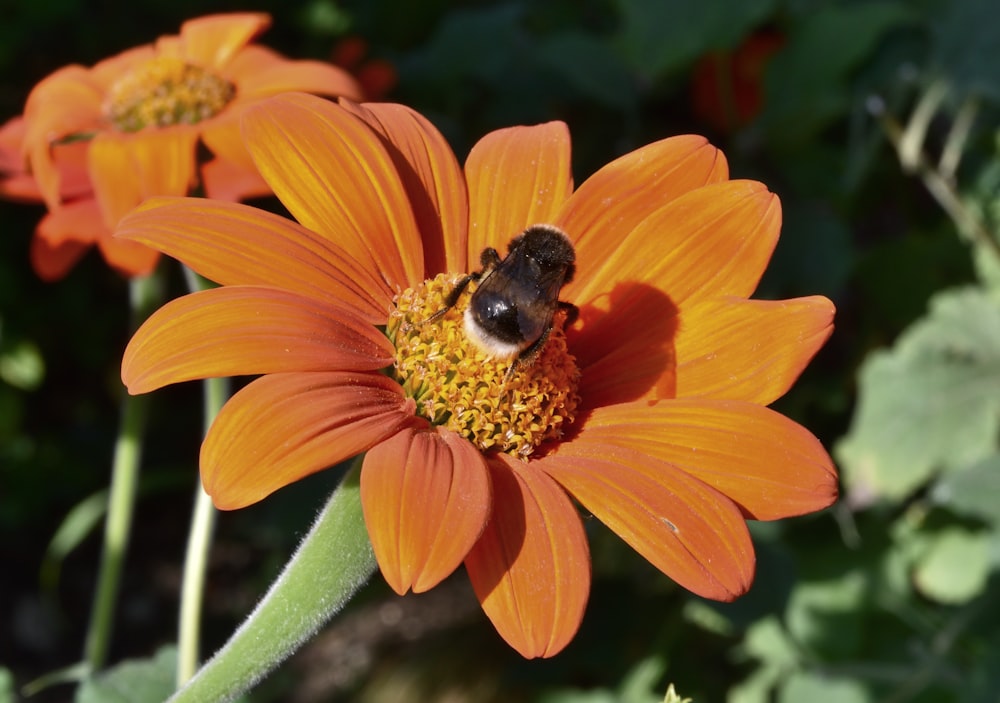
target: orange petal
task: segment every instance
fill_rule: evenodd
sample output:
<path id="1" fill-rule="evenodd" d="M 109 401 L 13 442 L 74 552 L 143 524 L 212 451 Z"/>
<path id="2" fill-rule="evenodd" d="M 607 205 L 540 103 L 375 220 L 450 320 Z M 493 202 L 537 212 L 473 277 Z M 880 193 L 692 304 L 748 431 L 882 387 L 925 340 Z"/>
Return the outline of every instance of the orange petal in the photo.
<path id="1" fill-rule="evenodd" d="M 571 340 L 582 370 L 581 392 L 590 408 L 625 402 L 698 396 L 743 400 L 765 405 L 774 401 L 787 391 L 832 332 L 833 306 L 826 298 L 817 297 L 783 301 L 760 301 L 729 297 L 707 299 L 678 312 L 665 295 L 649 287 L 635 293 L 626 305 L 619 305 L 611 295 L 613 313 L 594 320 L 594 327 L 583 326 Z M 587 323 L 592 315 L 585 308 L 583 319 Z"/>
<path id="2" fill-rule="evenodd" d="M 676 395 L 734 399 L 767 405 L 784 395 L 833 332 L 834 305 L 824 297 L 815 296 L 790 300 L 766 301 L 725 298 L 706 300 L 683 311 L 676 340 L 677 367 Z"/>
<path id="3" fill-rule="evenodd" d="M 733 600 L 746 592 L 753 581 L 755 561 L 753 547 L 744 518 L 732 501 L 703 482 L 668 464 L 618 446 L 577 441 L 562 446 L 558 455 L 550 455 L 537 462 L 539 467 L 558 481 L 590 511 L 655 566 L 683 587 L 702 597 L 723 601 Z"/>
<path id="4" fill-rule="evenodd" d="M 392 364 L 393 346 L 378 329 L 343 309 L 281 289 L 249 286 L 226 286 L 195 293 L 173 300 L 155 312 L 137 331 L 125 350 L 122 365 L 122 379 L 132 394 L 148 392 L 169 384 L 201 378 L 288 372 L 346 370 L 370 372 Z"/>
<path id="5" fill-rule="evenodd" d="M 45 282 L 52 282 L 62 279 L 83 256 L 92 243 L 81 239 L 68 238 L 64 233 L 64 224 L 72 221 L 66 211 L 71 206 L 65 206 L 43 217 L 39 224 L 31 241 L 29 252 L 30 262 L 35 273 Z"/>
<path id="6" fill-rule="evenodd" d="M 609 250 L 601 249 L 599 257 L 590 256 L 587 245 L 577 249 L 577 278 L 564 293 L 564 298 L 582 306 L 590 304 L 601 310 L 610 310 L 610 298 L 617 296 L 616 306 L 627 306 L 631 296 L 642 292 L 643 286 L 650 286 L 666 294 L 677 308 L 688 300 L 723 295 L 748 296 L 755 288 L 769 260 L 778 237 L 781 218 L 779 201 L 763 184 L 751 181 L 727 181 L 695 189 L 653 211 Z"/>
<path id="7" fill-rule="evenodd" d="M 268 66 L 256 66 L 253 73 L 235 72 L 231 65 L 226 72 L 238 87 L 240 99 L 252 100 L 288 91 L 297 91 L 334 97 L 341 96 L 356 100 L 362 99 L 361 87 L 353 76 L 342 69 L 325 62 L 310 60 L 289 60 L 276 55 L 274 59 Z"/>
<path id="8" fill-rule="evenodd" d="M 526 658 L 550 657 L 562 650 L 573 638 L 580 625 L 590 589 L 590 565 L 589 552 L 580 517 L 566 493 L 531 462 L 525 463 L 501 454 L 488 462 L 493 489 L 493 511 L 484 533 L 466 559 L 466 565 L 472 584 L 485 612 L 505 641 Z"/>
<path id="9" fill-rule="evenodd" d="M 183 23 L 180 30 L 180 36 L 183 42 L 183 54 L 186 59 L 207 68 L 218 68 L 224 66 L 236 53 L 270 25 L 270 16 L 264 13 L 234 13 L 204 16 Z"/>
<path id="10" fill-rule="evenodd" d="M 146 202 L 124 218 L 116 231 L 116 236 L 146 244 L 180 260 L 204 276 L 223 285 L 268 285 L 296 292 L 305 296 L 347 307 L 371 323 L 384 324 L 391 306 L 393 293 L 381 279 L 374 278 L 330 240 L 286 218 L 244 205 L 197 198 L 157 199 Z"/>
<path id="11" fill-rule="evenodd" d="M 305 226 L 330 237 L 389 284 L 390 288 L 409 287 L 423 280 L 424 270 L 420 234 L 404 189 L 391 158 L 378 135 L 357 117 L 337 105 L 311 95 L 289 93 L 262 101 L 246 109 L 243 118 L 244 140 L 261 174 L 294 217 Z"/>
<path id="12" fill-rule="evenodd" d="M 226 510 L 244 507 L 297 480 L 350 458 L 395 434 L 413 422 L 412 403 L 404 398 L 398 384 L 379 373 L 320 372 L 266 375 L 254 381 L 237 393 L 226 403 L 209 430 L 202 447 L 200 460 L 203 485 L 217 507 Z"/>
<path id="13" fill-rule="evenodd" d="M 257 172 L 257 168 L 244 143 L 240 127 L 242 115 L 247 105 L 230 105 L 226 110 L 201 124 L 201 139 L 203 143 L 215 156 L 232 163 L 248 171 Z M 267 192 L 271 192 L 270 185 Z"/>
<path id="14" fill-rule="evenodd" d="M 234 202 L 254 198 L 263 197 L 271 194 L 271 190 L 254 168 L 244 168 L 236 163 L 220 158 L 214 158 L 201 168 L 202 183 L 207 198 Z"/>
<path id="15" fill-rule="evenodd" d="M 491 496 L 489 477 L 482 454 L 468 441 L 451 432 L 408 428 L 370 449 L 365 456 L 361 478 L 361 498 L 368 530 L 376 557 L 386 581 L 400 596 L 410 589 L 422 593 L 438 584 L 459 566 L 481 534 L 490 514 Z"/>
<path id="16" fill-rule="evenodd" d="M 608 311 L 603 312 L 590 305 L 582 307 L 579 322 L 568 330 L 568 340 L 582 373 L 579 391 L 588 408 L 643 399 L 668 399 L 676 396 L 676 366 L 678 357 L 675 346 L 679 317 L 675 306 L 666 294 L 650 285 L 637 285 L 630 288 L 620 287 L 611 292 L 607 299 Z"/>
<path id="17" fill-rule="evenodd" d="M 610 255 L 639 223 L 653 211 L 687 192 L 708 184 L 725 181 L 728 177 L 728 166 L 724 155 L 703 137 L 690 135 L 669 138 L 644 146 L 609 163 L 585 180 L 564 205 L 555 223 L 564 229 L 575 242 L 582 261 L 600 262 Z"/>
<path id="18" fill-rule="evenodd" d="M 469 192 L 469 250 L 465 270 L 480 269 L 480 254 L 485 247 L 494 247 L 504 251 L 507 243 L 529 225 L 540 223 L 552 223 L 571 192 L 573 184 L 570 160 L 570 134 L 563 122 L 551 122 L 537 126 L 504 128 L 487 134 L 472 149 L 464 166 Z"/>
<path id="19" fill-rule="evenodd" d="M 154 195 L 173 196 L 185 195 L 192 184 L 195 174 L 195 148 L 197 141 L 197 132 L 191 128 L 149 129 L 130 134 L 105 132 L 98 135 L 92 140 L 89 152 L 89 172 L 95 195 L 101 207 L 106 223 L 113 229 L 122 217 L 144 199 Z"/>
<path id="20" fill-rule="evenodd" d="M 735 502 L 748 518 L 770 520 L 814 512 L 829 506 L 836 500 L 838 488 L 836 471 L 828 453 L 808 430 L 773 410 L 747 402 L 704 399 L 684 399 L 656 403 L 630 403 L 594 409 L 573 443 L 610 444 L 627 447 L 674 465 L 714 488 Z"/>
<path id="21" fill-rule="evenodd" d="M 98 128 L 102 120 L 103 91 L 87 70 L 81 66 L 71 65 L 58 70 L 38 83 L 28 96 L 24 113 L 26 124 L 24 139 L 24 148 L 32 174 L 37 181 L 47 205 L 51 208 L 57 207 L 60 201 L 60 175 L 52 156 L 51 143 L 65 136 Z"/>
<path id="22" fill-rule="evenodd" d="M 408 107 L 389 103 L 371 103 L 364 106 L 342 100 L 343 106 L 365 121 L 373 130 L 382 135 L 399 173 L 413 209 L 424 244 L 426 278 L 441 272 L 460 272 L 466 270 L 467 249 L 468 201 L 465 180 L 457 160 L 446 140 L 426 118 Z"/>
<path id="23" fill-rule="evenodd" d="M 135 242 L 115 239 L 109 230 L 105 229 L 97 242 L 97 247 L 105 261 L 109 266 L 123 276 L 128 278 L 149 275 L 154 271 L 160 259 L 160 252 Z"/>

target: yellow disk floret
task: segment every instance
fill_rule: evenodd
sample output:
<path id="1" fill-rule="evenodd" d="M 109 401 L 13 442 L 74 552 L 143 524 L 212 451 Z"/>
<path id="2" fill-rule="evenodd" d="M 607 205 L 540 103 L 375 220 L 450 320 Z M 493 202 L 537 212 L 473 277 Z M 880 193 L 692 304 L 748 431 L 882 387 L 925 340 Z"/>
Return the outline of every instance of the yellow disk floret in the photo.
<path id="1" fill-rule="evenodd" d="M 525 459 L 544 441 L 560 437 L 565 427 L 573 422 L 579 401 L 577 390 L 580 374 L 574 357 L 568 352 L 560 314 L 556 316 L 553 329 L 542 351 L 530 365 L 517 364 L 509 374 L 513 360 L 491 358 L 467 337 L 463 328 L 463 313 L 476 284 L 471 284 L 455 306 L 440 318 L 429 321 L 432 316 L 446 307 L 445 299 L 459 277 L 442 275 L 400 294 L 387 325 L 387 334 L 397 347 L 394 374 L 408 396 L 416 400 L 417 412 L 433 424 L 444 426 L 467 438 L 483 450 L 497 449 Z"/>
<path id="2" fill-rule="evenodd" d="M 165 127 L 178 124 L 195 124 L 217 114 L 235 97 L 236 89 L 232 83 L 202 68 L 175 57 L 158 57 L 137 65 L 110 87 L 105 105 L 105 113 L 114 126 L 121 131 L 132 132 L 148 127 Z"/>

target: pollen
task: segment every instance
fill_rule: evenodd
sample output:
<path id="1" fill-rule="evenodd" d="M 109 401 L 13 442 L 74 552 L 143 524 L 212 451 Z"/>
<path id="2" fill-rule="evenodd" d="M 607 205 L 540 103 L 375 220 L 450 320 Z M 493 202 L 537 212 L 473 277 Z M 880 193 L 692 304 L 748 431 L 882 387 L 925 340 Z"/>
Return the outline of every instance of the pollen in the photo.
<path id="1" fill-rule="evenodd" d="M 393 373 L 407 395 L 415 400 L 418 413 L 435 425 L 444 426 L 464 436 L 484 451 L 499 450 L 525 460 L 544 442 L 561 437 L 566 427 L 573 422 L 580 399 L 577 392 L 580 375 L 575 358 L 569 353 L 563 329 L 563 314 L 557 314 L 545 347 L 531 364 L 516 364 L 514 360 L 492 358 L 467 337 L 463 325 L 463 314 L 476 284 L 472 283 L 452 309 L 438 319 L 428 319 L 446 307 L 445 299 L 459 277 L 442 274 L 399 294 L 387 325 L 387 334 L 397 348 Z"/>
<path id="2" fill-rule="evenodd" d="M 134 132 L 149 127 L 164 127 L 181 124 L 195 124 L 218 114 L 235 96 L 237 90 L 234 84 L 202 68 L 175 57 L 158 57 L 137 65 L 115 82 L 109 90 L 104 109 L 106 116 L 119 131 Z"/>

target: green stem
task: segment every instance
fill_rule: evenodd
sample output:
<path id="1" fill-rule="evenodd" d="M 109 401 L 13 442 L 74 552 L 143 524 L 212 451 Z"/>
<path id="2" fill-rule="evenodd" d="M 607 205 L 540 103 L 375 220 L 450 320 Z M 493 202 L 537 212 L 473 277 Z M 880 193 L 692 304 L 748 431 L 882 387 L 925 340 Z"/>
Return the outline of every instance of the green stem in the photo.
<path id="1" fill-rule="evenodd" d="M 103 547 L 94 599 L 84 647 L 84 658 L 88 672 L 95 672 L 104 666 L 108 652 L 122 570 L 132 524 L 148 405 L 146 397 L 123 395 L 118 436 L 115 443 Z M 130 282 L 131 325 L 134 330 L 162 300 L 162 287 L 158 273 L 149 276 L 133 278 Z"/>
<path id="2" fill-rule="evenodd" d="M 176 685 L 179 689 L 192 677 L 198 668 L 200 656 L 200 626 L 209 552 L 214 531 L 216 512 L 211 500 L 199 481 L 188 539 L 183 571 L 178 629 L 178 661 L 176 675 Z M 204 429 L 206 433 L 230 395 L 230 380 L 226 378 L 210 378 L 204 380 Z M 189 289 L 193 292 L 206 289 L 210 284 L 185 265 L 183 272 Z"/>
<path id="3" fill-rule="evenodd" d="M 358 461 L 331 497 L 282 573 L 248 618 L 229 640 L 184 687 L 170 699 L 170 703 L 193 703 L 201 701 L 230 701 L 248 690 L 291 654 L 341 609 L 374 572 L 376 565 L 362 514 L 359 483 L 360 465 Z"/>
<path id="4" fill-rule="evenodd" d="M 200 625 L 209 551 L 214 530 L 216 511 L 210 498 L 199 482 L 196 493 L 195 504 L 187 545 L 182 582 L 178 638 L 178 663 L 176 677 L 176 684 L 178 688 L 188 681 L 197 670 L 200 657 Z M 230 384 L 228 378 L 211 378 L 204 381 L 204 411 L 206 432 L 230 394 Z"/>

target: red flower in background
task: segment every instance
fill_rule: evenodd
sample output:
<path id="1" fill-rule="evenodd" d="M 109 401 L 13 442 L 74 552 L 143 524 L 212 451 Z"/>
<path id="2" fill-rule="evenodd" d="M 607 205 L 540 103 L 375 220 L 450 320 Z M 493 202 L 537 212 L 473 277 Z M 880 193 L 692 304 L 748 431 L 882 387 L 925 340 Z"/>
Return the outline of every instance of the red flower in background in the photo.
<path id="1" fill-rule="evenodd" d="M 764 78 L 767 64 L 771 58 L 784 44 L 784 36 L 772 31 L 761 31 L 751 35 L 733 52 L 717 52 L 704 56 L 694 68 L 691 87 L 694 114 L 722 133 L 731 133 L 748 124 L 759 114 L 763 106 L 764 92 Z"/>

